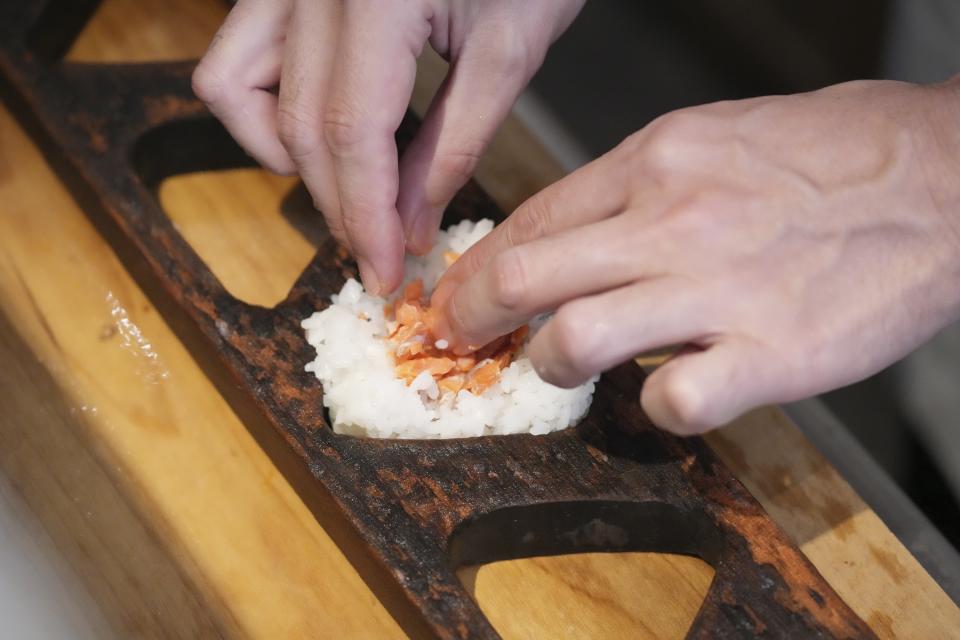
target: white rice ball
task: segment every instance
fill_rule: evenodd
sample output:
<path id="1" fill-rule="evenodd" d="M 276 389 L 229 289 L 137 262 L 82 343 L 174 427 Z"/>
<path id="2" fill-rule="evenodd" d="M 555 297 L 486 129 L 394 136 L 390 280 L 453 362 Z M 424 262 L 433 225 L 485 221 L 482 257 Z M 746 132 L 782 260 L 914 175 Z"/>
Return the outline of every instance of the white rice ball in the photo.
<path id="1" fill-rule="evenodd" d="M 515 360 L 501 374 L 500 380 L 478 396 L 464 390 L 456 394 L 442 394 L 429 373 L 420 374 L 409 386 L 395 375 L 384 311 L 385 299 L 367 295 L 358 281 L 349 279 L 327 309 L 314 314 L 302 322 L 308 342 L 315 347 L 318 356 L 304 367 L 320 379 L 324 388 L 324 404 L 328 407 L 335 432 L 376 438 L 448 438 L 521 433 L 543 434 L 562 429 L 576 423 L 586 414 L 592 398 L 595 378 L 574 389 L 562 389 L 540 380 L 527 356 L 525 344 Z M 434 249 L 424 257 L 408 257 L 405 266 L 407 282 L 421 277 L 427 292 L 431 291 L 445 270 L 444 251 L 462 253 L 494 228 L 491 219 L 477 222 L 465 221 L 440 232 Z"/>

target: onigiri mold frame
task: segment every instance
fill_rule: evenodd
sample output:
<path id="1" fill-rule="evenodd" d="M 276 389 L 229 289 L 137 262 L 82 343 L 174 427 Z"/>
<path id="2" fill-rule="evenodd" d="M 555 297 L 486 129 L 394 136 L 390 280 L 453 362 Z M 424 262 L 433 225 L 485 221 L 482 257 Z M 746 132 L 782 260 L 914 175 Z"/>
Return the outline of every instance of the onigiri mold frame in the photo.
<path id="1" fill-rule="evenodd" d="M 194 62 L 125 65 L 64 63 L 61 58 L 99 3 L 91 0 L 0 0 L 0 83 L 5 98 L 121 258 L 296 489 L 398 621 L 411 635 L 442 638 L 494 638 L 498 635 L 454 573 L 459 566 L 512 558 L 593 551 L 653 551 L 696 555 L 712 565 L 716 574 L 687 638 L 818 637 L 874 637 L 862 620 L 841 600 L 802 553 L 699 438 L 681 440 L 653 429 L 638 403 L 643 374 L 632 362 L 602 376 L 590 413 L 577 427 L 545 436 L 516 435 L 440 441 L 386 441 L 335 435 L 324 420 L 321 384 L 302 368 L 313 356 L 298 323 L 324 305 L 356 267 L 338 256 L 333 240 L 323 232 L 316 255 L 279 306 L 269 310 L 233 299 L 171 223 L 156 199 L 156 186 L 167 176 L 198 170 L 247 166 L 251 163 L 192 95 L 189 81 Z M 452 203 L 447 219 L 503 217 L 473 182 Z M 412 119 L 397 134 L 401 142 L 410 137 Z"/>

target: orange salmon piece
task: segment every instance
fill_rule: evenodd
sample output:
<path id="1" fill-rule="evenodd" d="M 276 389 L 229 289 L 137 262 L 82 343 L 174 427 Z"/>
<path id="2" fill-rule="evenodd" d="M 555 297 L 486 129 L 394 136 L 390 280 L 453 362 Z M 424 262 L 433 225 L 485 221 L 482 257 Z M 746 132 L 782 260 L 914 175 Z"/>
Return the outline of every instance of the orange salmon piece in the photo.
<path id="1" fill-rule="evenodd" d="M 404 289 L 402 297 L 405 301 L 419 301 L 423 297 L 424 291 L 424 287 L 422 279 L 418 278 L 409 283 Z"/>
<path id="2" fill-rule="evenodd" d="M 424 345 L 422 342 L 414 341 L 410 343 L 409 342 L 408 353 L 411 357 L 416 356 L 423 353 L 424 349 Z"/>
<path id="3" fill-rule="evenodd" d="M 467 389 L 478 396 L 497 381 L 500 371 L 500 367 L 496 361 L 491 360 L 481 365 L 470 374 L 467 384 Z"/>
<path id="4" fill-rule="evenodd" d="M 395 334 L 393 338 L 397 343 L 403 343 L 408 341 L 416 335 L 425 335 L 426 331 L 426 327 L 420 321 L 412 325 L 401 325 Z"/>
<path id="5" fill-rule="evenodd" d="M 395 370 L 398 377 L 410 381 L 414 379 L 421 373 L 428 370 L 432 376 L 442 376 L 453 369 L 455 364 L 454 361 L 448 358 L 423 357 L 409 360 L 398 364 Z"/>
<path id="6" fill-rule="evenodd" d="M 392 304 L 386 304 L 385 311 L 388 322 L 389 338 L 395 346 L 394 357 L 396 376 L 409 384 L 425 370 L 435 378 L 440 389 L 445 393 L 456 393 L 465 389 L 474 394 L 480 394 L 497 382 L 502 371 L 509 366 L 520 350 L 529 330 L 527 326 L 522 326 L 508 335 L 501 337 L 465 356 L 455 356 L 450 349 L 438 349 L 435 343 L 433 329 L 438 311 L 429 307 L 424 297 L 424 285 L 421 279 L 410 281 Z M 456 252 L 448 251 L 443 256 L 448 267 L 461 257 Z"/>
<path id="7" fill-rule="evenodd" d="M 449 268 L 452 264 L 458 260 L 461 254 L 453 251 L 444 251 L 443 256 L 444 262 L 446 267 Z"/>
<path id="8" fill-rule="evenodd" d="M 418 341 L 409 341 L 398 346 L 395 355 L 395 360 L 406 360 L 417 356 L 425 352 L 424 343 Z"/>
<path id="9" fill-rule="evenodd" d="M 396 308 L 396 320 L 402 325 L 415 325 L 420 319 L 421 314 L 418 307 L 408 302 L 404 302 Z"/>
<path id="10" fill-rule="evenodd" d="M 509 336 L 502 336 L 477 350 L 474 354 L 478 362 L 494 357 L 509 343 Z"/>
<path id="11" fill-rule="evenodd" d="M 497 355 L 497 356 L 494 360 L 497 364 L 500 370 L 506 369 L 510 365 L 514 358 L 515 353 L 510 350 L 506 350 Z"/>
<path id="12" fill-rule="evenodd" d="M 449 392 L 455 394 L 462 390 L 465 384 L 465 378 L 461 375 L 450 375 L 438 381 L 438 387 L 444 392 Z"/>

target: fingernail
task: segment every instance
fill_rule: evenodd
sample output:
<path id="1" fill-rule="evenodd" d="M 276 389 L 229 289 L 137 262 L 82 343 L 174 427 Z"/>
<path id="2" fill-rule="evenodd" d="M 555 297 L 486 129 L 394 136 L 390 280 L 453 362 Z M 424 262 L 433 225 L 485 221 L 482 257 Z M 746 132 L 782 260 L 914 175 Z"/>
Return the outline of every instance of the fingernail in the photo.
<path id="1" fill-rule="evenodd" d="M 378 276 L 370 263 L 365 258 L 358 258 L 357 262 L 359 269 L 361 278 L 364 288 L 368 294 L 376 296 L 381 294 L 381 285 Z"/>
<path id="2" fill-rule="evenodd" d="M 436 338 L 446 340 L 450 343 L 451 333 L 445 317 L 445 309 L 441 306 L 431 306 L 428 315 L 428 326 L 430 331 Z"/>
<path id="3" fill-rule="evenodd" d="M 436 306 L 432 307 L 432 311 L 430 327 L 431 331 L 436 338 L 445 340 L 449 343 L 449 347 L 457 356 L 465 356 L 477 351 L 480 347 L 465 344 L 460 341 L 454 332 L 448 317 L 449 308 L 446 303 L 441 303 L 440 306 Z"/>
<path id="4" fill-rule="evenodd" d="M 434 230 L 432 221 L 436 218 L 429 212 L 425 211 L 421 211 L 414 221 L 408 238 L 411 250 L 419 254 L 424 254 L 430 251 L 433 241 L 433 234 Z"/>

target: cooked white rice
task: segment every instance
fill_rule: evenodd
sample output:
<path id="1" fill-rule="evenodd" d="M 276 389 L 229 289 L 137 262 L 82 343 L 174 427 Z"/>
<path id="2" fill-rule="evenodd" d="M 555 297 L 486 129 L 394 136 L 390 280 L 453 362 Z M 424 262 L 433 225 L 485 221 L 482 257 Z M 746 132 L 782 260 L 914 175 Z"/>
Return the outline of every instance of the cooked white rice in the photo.
<path id="1" fill-rule="evenodd" d="M 595 379 L 573 389 L 562 389 L 540 380 L 526 354 L 526 344 L 496 383 L 478 396 L 465 390 L 441 395 L 432 377 L 426 371 L 408 386 L 395 374 L 384 313 L 385 299 L 367 295 L 359 282 L 351 278 L 332 299 L 332 305 L 301 322 L 309 343 L 316 348 L 317 358 L 305 367 L 321 380 L 324 388 L 324 399 L 336 432 L 378 438 L 447 438 L 520 433 L 543 434 L 565 428 L 581 419 L 590 407 Z M 408 257 L 405 274 L 408 281 L 422 277 L 426 291 L 431 291 L 445 268 L 443 253 L 448 250 L 461 254 L 493 228 L 492 220 L 465 221 L 440 232 L 436 245 L 426 257 Z"/>

